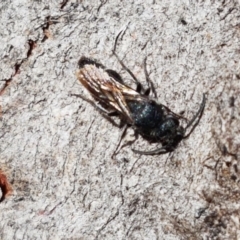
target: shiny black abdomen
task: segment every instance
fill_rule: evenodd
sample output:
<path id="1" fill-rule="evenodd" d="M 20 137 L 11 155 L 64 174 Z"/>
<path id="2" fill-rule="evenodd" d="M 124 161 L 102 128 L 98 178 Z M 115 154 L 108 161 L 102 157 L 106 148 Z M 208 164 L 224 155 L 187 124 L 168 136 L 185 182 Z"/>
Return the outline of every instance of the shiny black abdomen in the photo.
<path id="1" fill-rule="evenodd" d="M 139 102 L 141 101 L 127 101 L 128 106 L 130 110 L 134 124 L 138 132 L 146 138 L 148 138 L 153 141 L 155 137 L 156 138 L 155 140 L 159 139 L 160 135 L 163 135 L 158 131 L 161 129 L 161 125 L 165 118 L 164 112 L 162 106 L 153 101 L 143 102 L 145 101 Z M 159 136 L 156 136 L 156 132 L 157 134 Z"/>

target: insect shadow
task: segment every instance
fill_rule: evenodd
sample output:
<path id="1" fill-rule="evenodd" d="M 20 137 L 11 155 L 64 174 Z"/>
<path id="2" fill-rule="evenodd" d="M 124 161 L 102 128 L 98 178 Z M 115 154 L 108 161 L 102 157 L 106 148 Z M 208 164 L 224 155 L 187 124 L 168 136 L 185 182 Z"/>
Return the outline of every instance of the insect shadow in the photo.
<path id="1" fill-rule="evenodd" d="M 146 66 L 146 58 L 144 61 L 144 70 L 149 88 L 145 90 L 134 75 L 122 62 L 116 52 L 116 46 L 120 33 L 115 40 L 113 52 L 121 65 L 133 78 L 137 85 L 136 90 L 126 85 L 119 74 L 113 70 L 105 68 L 103 65 L 92 59 L 82 56 L 78 63 L 79 70 L 77 72 L 77 77 L 80 82 L 89 92 L 94 100 L 90 100 L 81 95 L 77 95 L 97 108 L 103 115 L 106 118 L 115 125 L 120 127 L 125 124 L 128 128 L 130 126 L 134 128 L 136 135 L 140 135 L 149 142 L 161 143 L 161 147 L 153 150 L 147 151 L 132 149 L 135 153 L 148 155 L 161 154 L 171 152 L 175 149 L 182 140 L 190 136 L 190 135 L 200 121 L 206 102 L 205 94 L 203 94 L 202 102 L 197 112 L 187 124 L 185 127 L 181 126 L 179 120 L 185 118 L 173 112 L 166 106 L 157 102 L 149 97 L 151 90 L 156 98 L 156 93 L 151 80 L 148 76 Z M 119 125 L 111 118 L 114 116 L 118 116 L 121 121 Z"/>

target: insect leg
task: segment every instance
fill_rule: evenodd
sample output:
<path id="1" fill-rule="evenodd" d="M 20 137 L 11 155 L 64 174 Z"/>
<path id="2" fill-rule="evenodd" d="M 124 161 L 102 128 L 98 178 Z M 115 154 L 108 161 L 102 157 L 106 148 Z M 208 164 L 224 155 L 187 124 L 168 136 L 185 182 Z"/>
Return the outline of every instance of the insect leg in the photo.
<path id="1" fill-rule="evenodd" d="M 205 105 L 206 101 L 206 97 L 204 93 L 203 96 L 202 102 L 200 106 L 198 111 L 197 112 L 189 122 L 185 128 L 185 132 L 189 127 L 193 126 L 192 127 L 188 134 L 185 135 L 184 138 L 190 137 L 189 136 L 193 131 L 198 124 L 201 118 Z M 195 123 L 196 118 L 197 120 Z"/>
<path id="2" fill-rule="evenodd" d="M 154 86 L 153 83 L 149 77 L 149 74 L 147 70 L 147 66 L 146 61 L 147 61 L 147 57 L 145 57 L 144 60 L 143 64 L 144 66 L 144 72 L 146 80 L 146 81 L 148 84 L 148 88 L 145 92 L 144 95 L 149 95 L 150 93 L 151 90 L 152 92 L 153 93 L 155 98 L 157 98 L 157 94 Z"/>
<path id="3" fill-rule="evenodd" d="M 133 152 L 144 155 L 153 155 L 164 154 L 170 152 L 171 152 L 175 149 L 169 146 L 163 146 L 160 148 L 149 151 L 142 151 L 134 149 L 132 149 Z"/>
<path id="4" fill-rule="evenodd" d="M 116 156 L 120 149 L 118 149 L 120 145 L 122 140 L 126 134 L 128 126 L 129 125 L 126 125 L 122 132 L 121 136 L 116 148 L 113 153 L 111 157 L 113 159 L 114 156 Z"/>
<path id="5" fill-rule="evenodd" d="M 112 158 L 117 155 L 120 150 L 126 146 L 130 145 L 136 141 L 138 137 L 138 134 L 135 132 L 134 131 L 135 139 L 133 140 L 128 141 L 120 147 L 122 140 L 125 137 L 127 130 L 130 126 L 126 124 L 124 129 L 123 130 L 119 141 L 117 145 L 116 149 L 112 155 L 111 158 Z"/>
<path id="6" fill-rule="evenodd" d="M 120 64 L 129 74 L 134 80 L 135 81 L 137 85 L 137 89 L 139 88 L 143 89 L 141 84 L 129 68 L 126 67 L 126 66 L 122 61 L 116 52 L 117 43 L 120 36 L 122 32 L 123 31 L 120 31 L 115 40 L 114 47 L 112 51 L 114 56 L 115 56 Z"/>
<path id="7" fill-rule="evenodd" d="M 129 68 L 126 67 L 126 66 L 120 58 L 116 52 L 117 43 L 118 39 L 122 32 L 123 31 L 120 31 L 115 40 L 113 51 L 112 51 L 115 56 L 116 57 L 118 61 L 121 65 L 129 74 L 134 80 L 136 82 L 137 86 L 136 91 L 140 93 L 142 93 L 147 96 L 151 93 L 149 92 L 152 91 L 154 95 L 155 99 L 157 95 L 153 84 L 150 78 L 146 68 L 146 60 L 147 58 L 144 59 L 144 71 L 147 83 L 148 83 L 148 89 L 144 90 L 144 87 L 143 89 L 142 85 Z M 116 78 L 115 80 L 117 80 Z"/>
<path id="8" fill-rule="evenodd" d="M 147 90 L 143 89 L 143 88 L 141 84 L 139 84 L 141 83 L 137 84 L 136 90 L 137 92 L 146 96 L 148 96 L 150 93 L 150 88 L 145 89 Z"/>

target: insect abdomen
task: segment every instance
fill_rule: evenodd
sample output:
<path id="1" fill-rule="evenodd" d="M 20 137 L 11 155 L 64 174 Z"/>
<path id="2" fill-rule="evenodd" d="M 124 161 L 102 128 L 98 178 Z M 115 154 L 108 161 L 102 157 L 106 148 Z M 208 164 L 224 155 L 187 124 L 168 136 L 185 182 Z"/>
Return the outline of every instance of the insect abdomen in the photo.
<path id="1" fill-rule="evenodd" d="M 157 132 L 154 130 L 158 129 L 164 119 L 164 115 L 163 111 L 160 106 L 159 106 L 153 101 L 142 101 L 144 102 L 136 101 L 127 101 L 128 106 L 130 110 L 132 118 L 133 118 L 134 125 L 139 133 L 145 137 L 146 138 L 151 138 L 155 136 L 153 136 L 153 132 Z"/>
<path id="2" fill-rule="evenodd" d="M 162 122 L 164 116 L 161 107 L 158 106 L 155 102 L 151 101 L 147 102 L 143 101 L 144 102 L 136 101 L 127 101 L 127 103 L 133 118 L 136 126 L 145 128 L 145 127 L 149 128 L 153 128 L 159 125 L 160 122 Z"/>

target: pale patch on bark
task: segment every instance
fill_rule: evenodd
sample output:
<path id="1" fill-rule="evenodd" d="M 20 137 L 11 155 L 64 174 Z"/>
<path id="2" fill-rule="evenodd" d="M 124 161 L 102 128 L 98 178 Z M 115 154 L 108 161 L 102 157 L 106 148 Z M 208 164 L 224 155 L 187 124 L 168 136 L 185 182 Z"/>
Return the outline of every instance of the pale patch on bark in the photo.
<path id="1" fill-rule="evenodd" d="M 0 79 L 0 168 L 4 170 L 14 192 L 1 202 L 0 239 L 64 239 L 68 238 L 85 239 L 239 239 L 239 195 L 240 99 L 240 50 L 239 3 L 200 1 L 195 2 L 166 1 L 26 1 L 0 1 L 0 55 Z M 121 149 L 115 159 L 110 159 L 119 141 L 121 131 L 101 116 L 92 106 L 71 94 L 86 93 L 76 79 L 77 62 L 81 56 L 93 57 L 109 68 L 119 72 L 126 83 L 135 86 L 130 77 L 121 67 L 112 53 L 115 38 L 122 29 L 127 29 L 120 40 L 117 49 L 119 56 L 141 82 L 145 84 L 142 61 L 147 57 L 147 66 L 158 95 L 158 101 L 177 113 L 184 111 L 184 115 L 190 120 L 199 105 L 204 91 L 207 95 L 207 104 L 200 123 L 190 137 L 186 140 L 171 154 L 155 156 L 140 156 L 131 152 L 131 145 Z M 149 149 L 155 147 L 140 139 L 133 144 L 136 149 Z"/>

